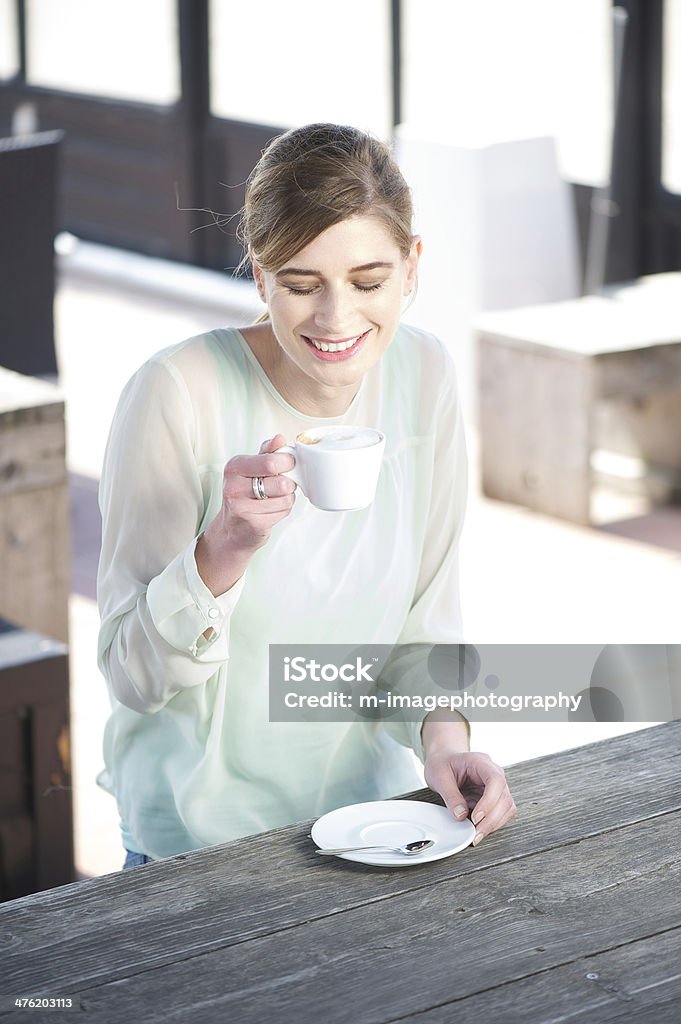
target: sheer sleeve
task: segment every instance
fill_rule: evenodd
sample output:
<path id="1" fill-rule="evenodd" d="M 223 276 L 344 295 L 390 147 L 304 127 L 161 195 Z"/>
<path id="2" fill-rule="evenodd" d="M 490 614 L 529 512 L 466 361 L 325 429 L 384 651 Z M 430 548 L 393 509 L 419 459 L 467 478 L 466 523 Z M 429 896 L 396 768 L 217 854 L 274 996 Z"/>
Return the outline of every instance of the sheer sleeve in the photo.
<path id="1" fill-rule="evenodd" d="M 194 411 L 183 377 L 171 363 L 157 356 L 138 371 L 124 389 L 117 408 L 106 449 L 99 494 L 103 521 L 102 544 L 98 576 L 98 601 L 101 619 L 97 661 L 107 680 L 112 698 L 140 713 L 157 712 L 178 691 L 203 684 L 229 656 L 229 619 L 243 588 L 243 577 L 224 596 L 214 597 L 198 574 L 193 550 L 205 516 L 205 502 L 193 447 Z"/>

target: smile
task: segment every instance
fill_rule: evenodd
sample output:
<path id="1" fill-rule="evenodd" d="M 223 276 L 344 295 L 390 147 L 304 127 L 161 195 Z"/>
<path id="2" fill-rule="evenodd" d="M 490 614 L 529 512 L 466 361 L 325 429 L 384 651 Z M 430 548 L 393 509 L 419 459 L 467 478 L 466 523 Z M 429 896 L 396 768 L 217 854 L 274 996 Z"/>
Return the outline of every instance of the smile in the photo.
<path id="1" fill-rule="evenodd" d="M 303 336 L 305 341 L 317 353 L 328 361 L 329 357 L 336 357 L 335 361 L 339 358 L 347 358 L 357 350 L 362 344 L 371 331 L 367 331 L 362 334 L 354 337 L 337 342 L 332 342 L 325 340 L 307 337 Z"/>

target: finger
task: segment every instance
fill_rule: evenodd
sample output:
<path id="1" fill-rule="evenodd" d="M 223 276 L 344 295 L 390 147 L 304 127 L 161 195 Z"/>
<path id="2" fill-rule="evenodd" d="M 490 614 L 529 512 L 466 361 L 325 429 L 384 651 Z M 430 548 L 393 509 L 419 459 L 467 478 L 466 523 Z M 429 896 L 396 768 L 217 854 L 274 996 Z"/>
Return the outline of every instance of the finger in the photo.
<path id="1" fill-rule="evenodd" d="M 297 484 L 289 478 L 282 475 L 263 478 L 264 489 L 268 499 L 292 495 L 297 488 Z M 251 486 L 251 494 L 254 492 Z"/>
<path id="2" fill-rule="evenodd" d="M 256 500 L 252 494 L 248 496 L 241 497 L 231 501 L 229 507 L 232 514 L 241 519 L 248 520 L 256 516 L 260 518 L 274 513 L 288 513 L 293 506 L 295 499 L 294 494 L 288 494 Z"/>
<path id="3" fill-rule="evenodd" d="M 295 499 L 293 495 L 285 495 L 279 498 L 269 498 L 265 500 L 259 500 L 255 503 L 251 504 L 248 510 L 248 516 L 266 516 L 275 513 L 287 513 L 291 511 Z"/>
<path id="4" fill-rule="evenodd" d="M 517 808 L 509 791 L 505 798 L 501 800 L 494 810 L 485 816 L 476 827 L 476 834 L 473 843 L 476 847 L 487 836 L 501 828 L 511 820 L 517 814 Z"/>
<path id="5" fill-rule="evenodd" d="M 284 434 L 279 433 L 272 438 L 263 442 L 261 445 L 259 450 L 260 454 L 274 452 L 279 448 L 287 444 Z"/>
<path id="6" fill-rule="evenodd" d="M 431 768 L 426 779 L 428 786 L 440 795 L 448 809 L 457 820 L 462 820 L 468 816 L 468 808 L 466 800 L 458 786 L 449 761 L 444 761 Z"/>
<path id="7" fill-rule="evenodd" d="M 506 796 L 510 797 L 505 775 L 503 769 L 488 758 L 478 758 L 475 763 L 476 773 L 484 786 L 484 792 L 471 814 L 471 819 L 476 826 L 488 816 L 492 814 L 495 808 Z"/>
<path id="8" fill-rule="evenodd" d="M 236 475 L 244 477 L 273 476 L 290 471 L 295 465 L 295 458 L 288 453 L 269 452 L 255 455 L 238 455 L 229 460 L 225 467 L 225 476 Z"/>
<path id="9" fill-rule="evenodd" d="M 265 494 L 265 498 L 261 498 L 253 478 L 236 477 L 230 480 L 225 486 L 225 493 L 227 497 L 261 501 L 292 495 L 297 487 L 294 481 L 283 475 L 262 477 L 262 488 Z"/>
<path id="10" fill-rule="evenodd" d="M 288 516 L 291 510 L 289 506 L 277 511 L 265 512 L 259 514 L 251 520 L 252 526 L 258 531 L 262 530 L 268 533 L 279 522 Z"/>

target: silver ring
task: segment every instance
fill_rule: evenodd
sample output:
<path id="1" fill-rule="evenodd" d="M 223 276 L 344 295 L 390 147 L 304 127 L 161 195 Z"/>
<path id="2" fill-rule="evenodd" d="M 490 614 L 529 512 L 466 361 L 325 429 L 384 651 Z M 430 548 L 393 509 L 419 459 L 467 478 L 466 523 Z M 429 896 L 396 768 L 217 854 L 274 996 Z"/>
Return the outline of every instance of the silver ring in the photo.
<path id="1" fill-rule="evenodd" d="M 267 495 L 265 489 L 263 477 L 260 476 L 252 478 L 252 489 L 254 498 L 261 500 L 266 499 Z"/>

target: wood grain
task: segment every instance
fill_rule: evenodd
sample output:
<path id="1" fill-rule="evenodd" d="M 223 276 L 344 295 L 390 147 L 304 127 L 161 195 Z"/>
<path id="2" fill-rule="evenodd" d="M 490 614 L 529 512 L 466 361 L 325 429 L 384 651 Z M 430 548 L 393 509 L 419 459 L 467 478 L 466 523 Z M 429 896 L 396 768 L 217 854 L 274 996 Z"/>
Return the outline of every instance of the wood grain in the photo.
<path id="1" fill-rule="evenodd" d="M 478 1024 L 482 1021 L 502 1021 L 506 1024 L 525 1024 L 530 1020 L 569 1021 L 575 1024 L 628 1024 L 632 1021 L 654 1024 L 678 1024 L 681 995 L 681 929 L 677 928 L 649 938 L 620 944 L 603 953 L 587 957 L 580 957 L 569 963 L 538 974 L 529 975 L 511 984 L 492 988 L 445 1004 L 423 1014 L 402 1018 L 406 1022 L 425 1024 L 450 1024 L 454 1018 L 458 1024 Z"/>
<path id="2" fill-rule="evenodd" d="M 10 899 L 73 880 L 73 833 L 69 744 L 69 680 L 67 652 L 65 646 L 41 635 L 18 629 L 6 630 L 0 632 L 0 837 L 0 899 Z"/>
<path id="3" fill-rule="evenodd" d="M 305 823 L 19 900 L 0 909 L 2 973 L 12 990 L 53 992 L 68 977 L 71 991 L 88 992 L 88 999 L 143 998 L 146 1012 L 163 991 L 199 993 L 206 985 L 219 1004 L 216 1021 L 237 1012 L 249 1020 L 248 1004 L 257 988 L 260 1012 L 268 1007 L 266 991 L 282 994 L 300 1011 L 295 992 L 338 985 L 342 1005 L 352 998 L 352 988 L 376 990 L 394 1015 L 415 1012 L 477 992 L 471 985 L 484 962 L 485 987 L 514 983 L 529 975 L 679 926 L 679 906 L 667 896 L 679 872 L 678 837 L 681 830 L 681 724 L 673 723 L 512 767 L 507 773 L 520 810 L 517 821 L 479 846 L 449 859 L 399 872 L 316 858 Z M 400 996 L 400 1006 L 387 1003 L 380 979 L 384 968 L 395 985 L 394 960 L 413 989 L 416 961 L 439 999 L 419 1003 L 417 991 Z M 403 931 L 410 932 L 418 921 L 417 937 L 406 943 L 407 961 L 400 952 Z M 220 990 L 211 989 L 210 977 L 220 978 Z M 429 791 L 416 796 L 437 800 Z M 467 979 L 462 990 L 459 972 Z"/>
<path id="4" fill-rule="evenodd" d="M 366 1024 L 388 1021 L 457 1001 L 608 950 L 679 927 L 679 906 L 670 896 L 681 884 L 681 864 L 675 848 L 681 817 L 678 812 L 532 856 L 489 867 L 473 875 L 451 878 L 336 914 L 329 905 L 327 916 L 244 942 L 177 960 L 162 970 L 152 969 L 82 992 L 84 1009 L 95 1014 L 105 1011 L 111 1024 L 142 1012 L 145 1019 L 238 1020 L 246 1024 L 272 1020 L 286 1024 L 323 1019 L 330 1024 L 359 1020 Z M 120 923 L 132 949 L 152 949 L 159 944 L 157 933 L 143 918 Z M 62 950 L 61 977 L 66 976 L 68 947 Z M 173 992 L 170 1016 L 166 996 Z M 251 889 L 251 900 L 257 900 L 257 890 Z"/>
<path id="5" fill-rule="evenodd" d="M 562 516 L 572 521 L 587 524 L 590 516 L 589 501 L 591 482 L 590 461 L 595 380 L 591 361 L 540 348 L 533 350 L 517 349 L 483 335 L 479 343 L 480 387 L 481 462 L 483 492 L 488 497 L 524 505 L 546 514 Z"/>
<path id="6" fill-rule="evenodd" d="M 65 454 L 64 401 L 59 389 L 45 382 L 0 368 L 0 615 L 17 624 L 63 641 L 68 641 L 68 600 L 70 584 L 70 545 L 69 504 Z"/>

